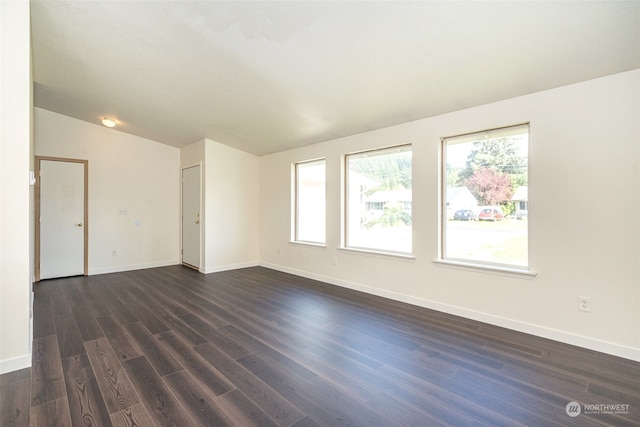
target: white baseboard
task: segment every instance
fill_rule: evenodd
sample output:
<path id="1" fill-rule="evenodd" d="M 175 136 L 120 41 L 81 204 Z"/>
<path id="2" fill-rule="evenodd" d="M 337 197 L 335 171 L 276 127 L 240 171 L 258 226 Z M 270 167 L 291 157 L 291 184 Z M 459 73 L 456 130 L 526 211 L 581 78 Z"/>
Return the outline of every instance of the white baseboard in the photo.
<path id="1" fill-rule="evenodd" d="M 176 259 L 174 260 L 170 260 L 148 263 L 141 264 L 125 265 L 110 267 L 101 268 L 89 269 L 89 276 L 96 275 L 137 270 L 152 268 L 162 267 L 180 264 L 180 260 Z"/>
<path id="2" fill-rule="evenodd" d="M 10 359 L 0 360 L 0 375 L 3 374 L 26 368 L 31 367 L 32 358 L 31 354 L 27 354 L 22 356 Z"/>
<path id="3" fill-rule="evenodd" d="M 426 299 L 419 298 L 368 286 L 363 284 L 347 281 L 271 263 L 261 262 L 260 265 L 264 267 L 351 289 L 386 298 L 466 318 L 548 339 L 636 361 L 640 362 L 640 349 L 626 346 L 547 327 L 475 311 Z"/>
<path id="4" fill-rule="evenodd" d="M 200 271 L 206 274 L 244 268 L 255 267 L 261 264 L 257 261 L 253 262 L 249 262 L 233 264 L 224 265 L 204 268 L 204 272 L 201 267 Z"/>

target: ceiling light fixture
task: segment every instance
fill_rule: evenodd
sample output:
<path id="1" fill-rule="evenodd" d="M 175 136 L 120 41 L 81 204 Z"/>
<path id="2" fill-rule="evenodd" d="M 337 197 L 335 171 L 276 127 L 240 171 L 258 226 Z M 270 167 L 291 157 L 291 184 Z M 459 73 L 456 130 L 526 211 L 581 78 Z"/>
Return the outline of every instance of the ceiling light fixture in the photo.
<path id="1" fill-rule="evenodd" d="M 102 124 L 107 127 L 111 128 L 115 126 L 116 124 L 115 120 L 111 119 L 105 117 L 105 118 L 102 119 Z"/>

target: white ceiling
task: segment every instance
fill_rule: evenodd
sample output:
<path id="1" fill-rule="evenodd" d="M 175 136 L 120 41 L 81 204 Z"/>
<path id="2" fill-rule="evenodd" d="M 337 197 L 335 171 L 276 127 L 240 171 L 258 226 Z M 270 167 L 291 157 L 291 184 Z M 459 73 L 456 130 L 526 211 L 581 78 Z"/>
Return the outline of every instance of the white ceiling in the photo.
<path id="1" fill-rule="evenodd" d="M 401 2 L 279 1 L 240 2 L 198 1 L 32 1 L 32 25 L 35 104 L 39 107 L 97 124 L 103 116 L 116 117 L 119 130 L 178 147 L 206 138 L 258 155 L 262 155 L 569 84 L 640 67 L 640 1 L 607 1 L 493 2 L 423 1 Z"/>

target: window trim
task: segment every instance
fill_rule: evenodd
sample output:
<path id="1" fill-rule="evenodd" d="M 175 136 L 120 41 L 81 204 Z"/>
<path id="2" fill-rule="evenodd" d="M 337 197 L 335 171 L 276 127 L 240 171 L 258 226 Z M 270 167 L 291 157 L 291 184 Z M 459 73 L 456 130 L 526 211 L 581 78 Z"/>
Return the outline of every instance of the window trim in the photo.
<path id="1" fill-rule="evenodd" d="M 410 259 L 414 258 L 413 245 L 413 234 L 412 237 L 411 252 L 395 251 L 389 249 L 354 246 L 349 246 L 349 160 L 350 157 L 369 153 L 375 153 L 407 147 L 409 151 L 413 154 L 413 143 L 404 143 L 400 144 L 362 150 L 348 153 L 342 155 L 343 161 L 343 184 L 342 182 L 343 195 L 342 199 L 343 205 L 341 245 L 339 249 L 367 254 L 374 254 L 378 255 L 405 258 Z M 413 184 L 411 190 L 413 194 Z M 412 227 L 412 235 L 413 233 L 413 225 Z"/>
<path id="2" fill-rule="evenodd" d="M 505 264 L 479 260 L 445 257 L 446 253 L 447 207 L 447 141 L 454 139 L 468 139 L 468 141 L 458 141 L 456 145 L 477 140 L 474 136 L 485 134 L 486 139 L 491 139 L 490 135 L 496 133 L 500 136 L 508 136 L 507 130 L 512 129 L 514 135 L 522 133 L 521 128 L 525 128 L 528 136 L 527 149 L 527 182 L 529 182 L 529 157 L 531 134 L 531 125 L 529 121 L 515 124 L 455 135 L 440 138 L 439 148 L 440 152 L 440 171 L 439 218 L 439 231 L 438 258 L 433 262 L 447 266 L 458 267 L 466 270 L 501 273 L 509 275 L 534 277 L 538 274 L 532 271 L 529 253 L 530 243 L 529 239 L 530 233 L 527 223 L 527 265 L 523 266 L 511 264 Z"/>
<path id="3" fill-rule="evenodd" d="M 327 220 L 326 211 L 326 158 L 318 158 L 314 159 L 296 162 L 293 163 L 293 181 L 294 186 L 293 197 L 293 214 L 294 218 L 292 230 L 292 238 L 291 243 L 301 244 L 315 246 L 326 246 L 327 239 L 326 232 L 326 218 Z M 325 210 L 324 214 L 325 230 L 324 241 L 302 240 L 299 237 L 299 192 L 300 188 L 299 183 L 299 165 L 310 165 L 315 163 L 323 164 L 325 169 L 325 179 L 324 183 L 325 187 Z"/>
<path id="4" fill-rule="evenodd" d="M 496 264 L 484 263 L 473 263 L 455 259 L 445 259 L 439 258 L 433 260 L 434 264 L 444 267 L 489 274 L 494 274 L 512 277 L 531 279 L 535 278 L 537 276 L 537 272 L 531 269 L 508 267 Z"/>

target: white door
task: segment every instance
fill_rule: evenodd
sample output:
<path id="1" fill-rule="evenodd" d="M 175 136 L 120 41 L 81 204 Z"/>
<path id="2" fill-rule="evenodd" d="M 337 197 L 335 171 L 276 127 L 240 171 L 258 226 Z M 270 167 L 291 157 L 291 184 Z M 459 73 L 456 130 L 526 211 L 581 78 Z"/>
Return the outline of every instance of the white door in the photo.
<path id="1" fill-rule="evenodd" d="M 40 160 L 40 222 L 39 245 L 40 279 L 72 276 L 85 274 L 85 164 L 76 162 Z"/>
<path id="2" fill-rule="evenodd" d="M 200 202 L 201 198 L 200 191 L 200 166 L 194 166 L 182 170 L 182 263 L 189 266 L 199 269 L 200 265 L 200 240 L 201 238 L 200 225 L 201 220 L 200 215 L 201 211 Z"/>

